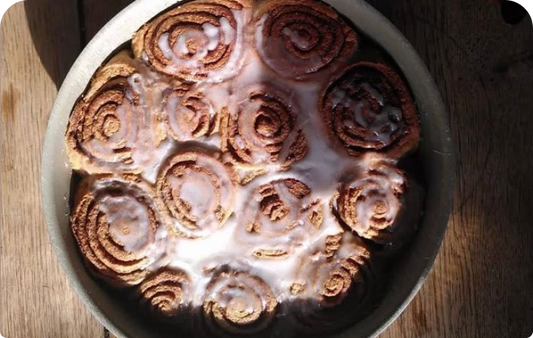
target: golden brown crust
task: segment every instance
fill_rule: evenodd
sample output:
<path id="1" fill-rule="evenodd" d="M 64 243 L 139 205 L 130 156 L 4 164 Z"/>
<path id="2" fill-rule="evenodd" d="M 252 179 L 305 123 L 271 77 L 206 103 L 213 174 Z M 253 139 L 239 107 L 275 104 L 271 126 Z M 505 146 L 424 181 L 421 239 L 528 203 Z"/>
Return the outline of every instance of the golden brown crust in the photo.
<path id="1" fill-rule="evenodd" d="M 255 45 L 266 64 L 280 76 L 293 80 L 303 80 L 312 78 L 318 80 L 323 76 L 331 73 L 345 66 L 357 48 L 357 36 L 354 30 L 348 26 L 335 10 L 328 5 L 318 1 L 308 0 L 267 0 L 260 2 L 256 15 L 258 22 Z"/>
<path id="2" fill-rule="evenodd" d="M 147 253 L 155 241 L 155 234 L 160 225 L 159 215 L 153 203 L 153 191 L 139 178 L 133 175 L 117 176 L 104 175 L 90 178 L 88 182 L 83 183 L 78 194 L 78 199 L 71 215 L 71 226 L 74 236 L 78 243 L 82 255 L 93 272 L 114 286 L 119 288 L 135 285 L 141 282 L 149 273 L 146 269 L 150 263 Z M 136 201 L 145 208 L 149 224 L 147 229 L 133 229 L 134 224 L 127 223 L 121 224 L 115 222 L 121 222 L 120 218 L 114 222 L 113 226 L 121 231 L 126 235 L 138 231 L 146 232 L 143 243 L 132 250 L 127 250 L 124 243 L 111 230 L 104 207 L 113 208 L 108 200 L 115 198 L 125 198 Z"/>
<path id="3" fill-rule="evenodd" d="M 350 154 L 357 156 L 366 152 L 375 151 L 391 158 L 398 159 L 413 151 L 418 145 L 420 135 L 418 114 L 413 100 L 409 91 L 400 76 L 391 68 L 383 64 L 367 62 L 358 62 L 333 79 L 321 95 L 322 99 L 320 103 L 323 117 L 332 138 L 345 147 Z"/>
<path id="4" fill-rule="evenodd" d="M 189 315 L 187 312 L 191 310 L 189 306 L 189 302 L 190 294 L 193 290 L 190 279 L 184 271 L 173 269 L 164 269 L 153 274 L 142 282 L 137 289 L 140 296 L 140 305 L 149 315 L 158 320 L 162 320 L 171 324 L 177 324 L 183 322 Z"/>
<path id="5" fill-rule="evenodd" d="M 232 167 L 221 162 L 219 153 L 213 153 L 200 149 L 192 149 L 179 152 L 167 160 L 157 181 L 157 194 L 161 208 L 170 215 L 169 224 L 174 224 L 176 233 L 181 236 L 192 238 L 208 236 L 213 231 L 222 227 L 232 213 L 237 177 Z M 203 194 L 206 199 L 202 201 L 205 210 L 194 210 L 199 206 L 189 200 L 191 194 Z M 190 190 L 191 183 L 195 185 L 194 191 Z"/>
<path id="6" fill-rule="evenodd" d="M 254 170 L 263 170 L 265 166 L 276 163 L 280 166 L 280 170 L 287 170 L 291 164 L 304 158 L 308 150 L 307 141 L 303 132 L 298 126 L 297 116 L 300 112 L 298 106 L 288 100 L 289 95 L 279 88 L 269 83 L 263 83 L 240 89 L 234 106 L 223 110 L 221 123 L 222 149 L 229 161 L 238 167 Z"/>
<path id="7" fill-rule="evenodd" d="M 228 270 L 216 273 L 206 288 L 205 299 L 203 303 L 202 324 L 206 327 L 202 328 L 208 331 L 210 336 L 245 335 L 259 335 L 265 331 L 274 319 L 278 304 L 275 296 L 267 283 L 260 278 L 241 271 Z"/>
<path id="8" fill-rule="evenodd" d="M 132 40 L 132 48 L 137 59 L 146 60 L 153 68 L 162 73 L 183 78 L 189 80 L 198 80 L 205 79 L 211 71 L 219 70 L 227 65 L 236 49 L 243 48 L 237 44 L 236 35 L 241 33 L 242 27 L 238 27 L 239 24 L 232 11 L 243 11 L 251 8 L 251 2 L 247 0 L 201 0 L 184 4 L 162 14 L 139 30 Z M 208 24 L 214 26 L 224 38 L 231 41 L 218 42 L 215 48 L 208 48 L 208 37 L 201 32 L 203 24 Z M 191 32 L 190 37 L 183 42 L 186 46 L 187 53 L 181 50 L 177 55 L 173 46 L 178 43 L 178 37 L 185 36 L 187 32 Z M 221 23 L 221 17 L 226 20 L 235 33 L 233 36 L 228 35 Z M 166 40 L 170 49 L 174 49 L 172 57 L 168 52 L 161 49 L 160 44 L 161 40 Z M 172 59 L 173 57 L 184 62 L 178 66 Z M 198 59 L 188 66 L 187 61 Z M 205 55 L 200 55 L 203 51 Z"/>

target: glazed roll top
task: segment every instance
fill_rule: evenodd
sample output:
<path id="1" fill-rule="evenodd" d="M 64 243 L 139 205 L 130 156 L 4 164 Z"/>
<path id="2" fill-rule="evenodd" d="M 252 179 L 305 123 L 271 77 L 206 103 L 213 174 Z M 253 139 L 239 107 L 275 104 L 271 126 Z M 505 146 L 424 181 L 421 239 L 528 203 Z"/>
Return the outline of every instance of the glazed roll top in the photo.
<path id="1" fill-rule="evenodd" d="M 182 93 L 181 89 L 169 91 L 166 96 L 165 119 L 168 132 L 173 139 L 177 141 L 185 141 L 198 140 L 204 137 L 210 136 L 214 133 L 219 131 L 220 112 L 217 110 L 212 98 L 205 94 L 209 91 L 209 85 L 208 88 L 202 87 L 198 87 Z"/>
<path id="2" fill-rule="evenodd" d="M 72 231 L 79 245 L 81 253 L 97 276 L 106 280 L 116 287 L 125 287 L 138 284 L 149 274 L 149 266 L 163 256 L 166 249 L 165 230 L 160 221 L 160 216 L 154 203 L 154 191 L 138 177 L 131 175 L 115 176 L 105 175 L 91 178 L 82 184 L 82 188 L 78 193 L 78 200 L 71 218 Z"/>
<path id="3" fill-rule="evenodd" d="M 410 219 L 402 216 L 411 205 L 407 202 L 416 202 L 420 196 L 407 199 L 407 193 L 409 189 L 408 182 L 404 172 L 394 166 L 388 161 L 378 158 L 368 161 L 369 165 L 360 172 L 354 175 L 349 175 L 338 185 L 338 192 L 333 201 L 339 219 L 360 236 L 371 240 L 379 244 L 396 247 L 406 240 L 405 236 L 409 237 L 413 231 L 406 231 L 410 229 L 415 230 L 417 217 Z"/>
<path id="4" fill-rule="evenodd" d="M 307 142 L 303 133 L 298 127 L 297 115 L 299 112 L 296 104 L 290 101 L 288 93 L 272 84 L 264 82 L 256 84 L 239 89 L 238 93 L 230 100 L 222 127 L 222 150 L 227 152 L 231 162 L 238 167 L 265 168 L 272 164 L 276 163 L 283 168 L 287 168 L 290 164 L 303 158 L 307 152 Z"/>
<path id="5" fill-rule="evenodd" d="M 321 76 L 329 74 L 346 65 L 348 60 L 354 53 L 357 47 L 357 35 L 332 8 L 321 2 L 309 0 L 290 0 L 281 2 L 277 1 L 267 0 L 260 3 L 256 16 L 258 20 L 255 39 L 256 48 L 265 63 L 274 71 L 281 76 L 290 79 L 302 80 L 312 78 L 317 80 Z"/>
<path id="6" fill-rule="evenodd" d="M 355 318 L 360 308 L 364 307 L 367 299 L 371 294 L 371 289 L 373 281 L 372 264 L 370 260 L 370 252 L 361 240 L 348 233 L 329 236 L 309 258 L 312 264 L 304 264 L 297 281 L 291 287 L 291 291 L 295 297 L 294 303 L 288 305 L 292 310 L 299 329 L 303 332 L 317 334 L 338 330 Z"/>
<path id="7" fill-rule="evenodd" d="M 261 185 L 248 198 L 239 221 L 237 241 L 252 245 L 254 257 L 264 259 L 283 259 L 293 254 L 295 249 L 303 245 L 308 238 L 319 231 L 323 220 L 323 211 L 318 200 L 313 198 L 311 189 L 301 181 L 294 179 L 285 179 Z"/>
<path id="8" fill-rule="evenodd" d="M 115 173 L 141 173 L 154 167 L 154 153 L 160 151 L 159 147 L 166 137 L 164 126 L 160 121 L 161 101 L 160 88 L 171 88 L 181 82 L 145 75 L 146 69 L 135 60 L 131 59 L 129 53 L 124 51 L 114 57 L 96 73 L 85 95 L 80 98 L 71 115 L 66 135 L 66 149 L 73 169 L 82 170 L 90 174 Z"/>
<path id="9" fill-rule="evenodd" d="M 337 79 L 332 82 L 324 93 L 321 110 L 324 120 L 329 128 L 330 134 L 347 149 L 350 154 L 357 155 L 369 151 L 376 151 L 396 159 L 414 150 L 419 143 L 419 129 L 417 112 L 412 97 L 403 81 L 395 71 L 383 64 L 364 62 L 359 62 L 349 68 Z"/>
<path id="10" fill-rule="evenodd" d="M 244 335 L 259 336 L 275 318 L 276 310 L 278 303 L 269 285 L 260 278 L 244 271 L 233 270 L 222 267 L 218 272 L 214 274 L 206 289 L 202 317 L 203 330 L 207 330 L 210 336 Z"/>
<path id="11" fill-rule="evenodd" d="M 136 57 L 145 61 L 156 70 L 162 73 L 194 81 L 220 82 L 238 74 L 243 63 L 247 43 L 245 38 L 244 29 L 251 17 L 251 2 L 247 0 L 202 0 L 184 4 L 159 16 L 153 21 L 144 26 L 134 37 L 132 45 Z"/>
<path id="12" fill-rule="evenodd" d="M 236 175 L 230 166 L 223 164 L 220 160 L 220 154 L 207 152 L 202 149 L 190 149 L 178 153 L 169 159 L 162 170 L 157 182 L 157 193 L 162 205 L 162 209 L 166 210 L 170 216 L 169 222 L 174 225 L 175 232 L 180 236 L 192 238 L 209 236 L 212 232 L 222 227 L 233 211 Z"/>
<path id="13" fill-rule="evenodd" d="M 143 169 L 134 163 L 131 149 L 137 138 L 139 130 L 138 117 L 139 93 L 133 89 L 128 79 L 138 71 L 134 61 L 130 59 L 126 52 L 122 52 L 114 58 L 96 74 L 86 95 L 80 99 L 74 110 L 70 119 L 66 137 L 68 155 L 74 169 L 81 169 L 91 172 L 95 171 L 110 172 L 114 169 L 118 169 L 128 172 L 139 172 Z"/>

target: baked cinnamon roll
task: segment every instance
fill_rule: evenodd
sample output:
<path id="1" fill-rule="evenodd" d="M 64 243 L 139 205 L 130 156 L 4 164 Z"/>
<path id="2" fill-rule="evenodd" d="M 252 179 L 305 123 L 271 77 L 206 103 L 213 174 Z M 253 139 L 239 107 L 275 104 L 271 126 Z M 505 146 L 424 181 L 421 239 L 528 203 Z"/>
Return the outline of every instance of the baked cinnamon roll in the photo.
<path id="1" fill-rule="evenodd" d="M 80 249 L 81 253 L 87 264 L 97 277 L 104 279 L 113 286 L 121 288 L 139 284 L 150 272 L 150 266 L 163 257 L 166 250 L 166 230 L 161 222 L 161 217 L 154 202 L 154 191 L 138 177 L 131 175 L 116 176 L 104 175 L 90 178 L 85 181 L 78 192 L 77 201 L 71 216 L 71 227 Z"/>
<path id="2" fill-rule="evenodd" d="M 307 152 L 307 141 L 303 132 L 298 126 L 297 117 L 299 113 L 297 106 L 289 100 L 289 95 L 282 90 L 269 83 L 262 83 L 243 88 L 236 94 L 224 116 L 222 124 L 222 149 L 237 168 L 246 168 L 264 171 L 267 166 L 276 164 L 282 170 L 289 168 L 291 164 L 304 158 Z"/>
<path id="3" fill-rule="evenodd" d="M 386 245 L 390 247 L 397 247 L 409 238 L 415 232 L 417 221 L 416 210 L 420 210 L 418 203 L 421 196 L 417 194 L 417 189 L 413 187 L 415 194 L 409 194 L 410 198 L 406 198 L 411 189 L 404 172 L 394 166 L 388 161 L 378 157 L 369 159 L 367 164 L 362 167 L 361 171 L 353 174 L 347 175 L 338 186 L 338 191 L 332 202 L 332 206 L 340 222 L 346 225 L 361 237 L 369 239 L 380 245 Z M 414 215 L 409 211 L 414 208 Z"/>
<path id="4" fill-rule="evenodd" d="M 136 62 L 130 58 L 128 52 L 121 52 L 116 56 L 97 73 L 85 95 L 78 102 L 70 118 L 66 136 L 67 151 L 72 167 L 76 170 L 82 170 L 92 174 L 97 173 L 112 173 L 116 172 L 141 173 L 149 164 L 145 156 L 147 151 L 152 153 L 165 137 L 164 126 L 148 114 L 144 107 L 152 103 L 146 101 L 150 99 L 142 94 L 136 81 L 140 81 L 139 68 Z M 143 143 L 143 147 L 138 146 Z"/>
<path id="5" fill-rule="evenodd" d="M 207 330 L 210 336 L 227 336 L 235 335 L 260 336 L 269 326 L 274 319 L 278 303 L 269 285 L 260 278 L 244 271 L 233 271 L 229 269 L 222 269 L 215 273 L 205 290 L 202 317 L 203 330 Z"/>
<path id="6" fill-rule="evenodd" d="M 331 137 L 335 139 L 345 147 L 350 154 L 357 155 L 370 151 L 374 151 L 396 159 L 401 157 L 411 152 L 417 147 L 419 140 L 419 123 L 416 108 L 410 93 L 400 76 L 391 68 L 383 64 L 364 62 L 360 62 L 350 67 L 330 84 L 324 93 L 321 107 L 323 118 L 329 129 Z"/>
<path id="7" fill-rule="evenodd" d="M 283 1 L 267 0 L 261 2 L 256 13 L 257 21 L 256 25 L 255 46 L 265 64 L 282 77 L 292 80 L 304 80 L 308 79 L 319 80 L 322 76 L 333 73 L 341 67 L 346 66 L 349 59 L 354 53 L 357 48 L 357 35 L 344 21 L 333 8 L 322 2 L 310 0 L 287 0 Z"/>
<path id="8" fill-rule="evenodd" d="M 173 90 L 167 93 L 165 100 L 165 121 L 168 132 L 173 139 L 177 141 L 188 141 L 201 139 L 203 137 L 207 137 L 219 131 L 220 113 L 217 109 L 211 97 L 206 92 L 205 87 L 199 87 L 186 92 L 179 90 Z"/>
<path id="9" fill-rule="evenodd" d="M 313 198 L 311 189 L 301 181 L 294 179 L 285 179 L 262 185 L 254 191 L 252 195 L 248 197 L 239 220 L 238 234 L 237 241 L 253 246 L 253 255 L 260 259 L 283 259 L 294 254 L 295 249 L 304 245 L 305 240 L 317 233 L 323 222 L 323 213 L 321 201 Z"/>
<path id="10" fill-rule="evenodd" d="M 140 297 L 139 303 L 142 309 L 156 320 L 165 322 L 171 324 L 183 324 L 190 316 L 191 309 L 190 302 L 190 295 L 194 289 L 191 280 L 184 271 L 172 269 L 164 269 L 157 272 L 146 279 L 139 285 L 138 290 Z"/>
<path id="11" fill-rule="evenodd" d="M 154 20 L 143 27 L 135 36 L 132 43 L 132 47 L 136 57 L 145 61 L 160 73 L 194 81 L 220 82 L 233 77 L 238 74 L 243 64 L 246 51 L 247 41 L 245 30 L 251 17 L 251 2 L 247 0 L 200 0 L 181 5 L 159 16 Z"/>
<path id="12" fill-rule="evenodd" d="M 366 306 L 367 300 L 371 293 L 371 287 L 374 282 L 370 257 L 370 252 L 361 240 L 349 233 L 327 236 L 326 241 L 319 250 L 308 258 L 309 264 L 304 264 L 298 280 L 291 287 L 291 291 L 295 297 L 293 303 L 288 305 L 290 307 L 299 330 L 306 333 L 318 334 L 330 332 L 340 329 L 352 322 L 357 317 L 359 310 Z"/>
<path id="13" fill-rule="evenodd" d="M 165 211 L 170 215 L 170 222 L 179 236 L 191 238 L 204 237 L 223 226 L 233 211 L 236 175 L 232 168 L 220 161 L 220 155 L 209 153 L 200 149 L 190 149 L 176 154 L 167 161 L 157 181 L 157 194 Z"/>

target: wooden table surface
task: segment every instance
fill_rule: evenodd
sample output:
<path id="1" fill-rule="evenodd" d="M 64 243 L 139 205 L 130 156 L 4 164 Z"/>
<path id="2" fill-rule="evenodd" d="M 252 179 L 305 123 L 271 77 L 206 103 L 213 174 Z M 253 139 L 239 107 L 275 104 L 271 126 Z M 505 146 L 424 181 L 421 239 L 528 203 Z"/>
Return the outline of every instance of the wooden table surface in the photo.
<path id="1" fill-rule="evenodd" d="M 455 202 L 444 244 L 429 278 L 407 310 L 380 338 L 461 337 L 476 338 L 528 338 L 533 332 L 533 31 L 529 18 L 514 26 L 504 24 L 494 0 L 368 0 L 404 33 L 418 51 L 433 75 L 449 110 L 458 161 Z M 6 338 L 110 338 L 110 333 L 92 317 L 69 286 L 50 245 L 41 209 L 39 171 L 42 144 L 48 117 L 58 87 L 84 44 L 116 13 L 132 0 L 27 0 L 12 7 L 1 23 L 1 164 L 0 329 Z"/>

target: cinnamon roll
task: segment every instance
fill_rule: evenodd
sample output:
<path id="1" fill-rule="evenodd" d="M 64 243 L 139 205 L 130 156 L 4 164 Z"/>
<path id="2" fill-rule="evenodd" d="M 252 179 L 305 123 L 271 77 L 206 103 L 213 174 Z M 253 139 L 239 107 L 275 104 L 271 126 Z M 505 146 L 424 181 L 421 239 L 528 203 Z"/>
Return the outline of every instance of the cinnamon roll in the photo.
<path id="1" fill-rule="evenodd" d="M 220 162 L 220 154 L 212 154 L 199 149 L 189 149 L 176 154 L 167 161 L 157 181 L 157 195 L 161 201 L 162 207 L 170 216 L 170 221 L 173 225 L 178 235 L 190 238 L 204 237 L 223 226 L 231 214 L 234 200 L 236 175 L 232 168 Z"/>
<path id="2" fill-rule="evenodd" d="M 159 72 L 188 80 L 198 81 L 221 82 L 238 74 L 245 58 L 247 41 L 244 32 L 251 16 L 251 4 L 249 0 L 200 0 L 181 5 L 159 16 L 139 30 L 133 39 L 132 46 L 135 55 L 138 59 L 142 59 Z"/>
<path id="3" fill-rule="evenodd" d="M 185 272 L 180 270 L 164 269 L 152 275 L 146 279 L 139 285 L 138 290 L 140 297 L 139 301 L 141 308 L 153 318 L 159 321 L 163 321 L 170 324 L 183 324 L 190 315 L 190 294 L 193 288 L 191 280 Z"/>
<path id="4" fill-rule="evenodd" d="M 398 222 L 406 208 L 404 196 L 408 187 L 408 183 L 404 173 L 399 169 L 392 166 L 389 162 L 379 159 L 371 159 L 365 168 L 361 172 L 346 176 L 339 185 L 337 193 L 333 200 L 332 206 L 340 221 L 348 226 L 360 236 L 371 240 L 379 244 L 393 246 L 404 240 L 395 234 L 405 234 L 404 229 L 397 229 L 403 227 L 416 229 L 414 224 L 402 224 Z"/>
<path id="5" fill-rule="evenodd" d="M 272 164 L 279 164 L 281 171 L 289 168 L 291 164 L 304 158 L 307 153 L 307 141 L 302 130 L 298 128 L 297 114 L 298 115 L 297 107 L 294 103 L 289 101 L 289 95 L 282 90 L 268 83 L 262 83 L 244 88 L 230 101 L 230 105 L 223 116 L 222 129 L 222 149 L 233 163 L 240 168 L 255 168 L 260 170 Z"/>
<path id="6" fill-rule="evenodd" d="M 240 219 L 237 239 L 248 244 L 253 244 L 253 254 L 256 258 L 265 259 L 282 259 L 292 254 L 295 248 L 304 245 L 304 240 L 315 234 L 322 225 L 323 217 L 323 212 L 320 200 L 313 199 L 311 189 L 301 181 L 294 179 L 285 179 L 265 184 L 256 189 L 247 200 Z"/>
<path id="7" fill-rule="evenodd" d="M 167 129 L 172 138 L 177 141 L 184 141 L 197 140 L 203 137 L 210 136 L 219 130 L 219 113 L 211 98 L 204 92 L 203 88 L 198 88 L 184 93 L 179 90 L 174 90 L 168 93 L 166 97 L 165 118 Z"/>
<path id="8" fill-rule="evenodd" d="M 318 80 L 325 74 L 329 74 L 347 65 L 347 61 L 354 53 L 357 47 L 357 35 L 338 14 L 333 8 L 323 2 L 310 0 L 267 0 L 260 3 L 256 16 L 258 20 L 256 25 L 255 46 L 265 64 L 282 77 L 292 80 L 302 80 L 312 78 Z"/>
<path id="9" fill-rule="evenodd" d="M 209 338 L 293 336 L 335 333 L 364 316 L 377 287 L 385 284 L 376 277 L 390 256 L 414 235 L 422 207 L 421 194 L 406 155 L 415 150 L 419 141 L 419 121 L 413 98 L 402 78 L 389 65 L 356 60 L 385 60 L 383 52 L 324 1 L 314 0 L 194 0 L 177 2 L 145 24 L 134 36 L 131 44 L 100 69 L 74 107 L 66 135 L 67 150 L 76 176 L 82 176 L 71 216 L 71 229 L 89 271 L 127 297 L 165 331 Z"/>
<path id="10" fill-rule="evenodd" d="M 258 336 L 266 330 L 274 319 L 278 303 L 269 285 L 260 278 L 244 271 L 233 271 L 229 269 L 220 269 L 212 278 L 206 288 L 202 309 L 202 323 L 203 329 L 209 331 L 209 336 L 218 336 L 239 335 Z"/>
<path id="11" fill-rule="evenodd" d="M 370 289 L 373 282 L 373 276 L 369 251 L 361 240 L 349 233 L 346 233 L 327 237 L 326 242 L 320 250 L 310 257 L 310 264 L 303 264 L 303 273 L 299 275 L 300 281 L 291 285 L 291 292 L 297 297 L 291 308 L 295 320 L 300 331 L 307 333 L 320 334 L 340 329 L 354 320 L 361 309 L 365 307 L 371 293 Z"/>
<path id="12" fill-rule="evenodd" d="M 82 256 L 95 275 L 104 279 L 114 286 L 119 287 L 125 287 L 139 284 L 150 273 L 149 266 L 163 257 L 166 247 L 166 231 L 161 222 L 161 217 L 154 202 L 154 193 L 151 188 L 138 177 L 131 175 L 116 176 L 104 175 L 90 178 L 83 183 L 78 193 L 77 201 L 71 216 L 71 226 L 74 236 L 78 243 Z"/>
<path id="13" fill-rule="evenodd" d="M 90 174 L 117 173 L 140 173 L 154 166 L 153 154 L 162 150 L 160 146 L 166 136 L 159 112 L 161 110 L 159 93 L 160 89 L 178 85 L 181 81 L 141 75 L 145 70 L 125 52 L 120 52 L 96 74 L 85 95 L 80 98 L 71 115 L 66 134 L 66 146 L 71 165 L 76 170 L 82 170 Z"/>
<path id="14" fill-rule="evenodd" d="M 331 136 L 340 142 L 351 154 L 356 155 L 369 151 L 376 151 L 392 158 L 399 158 L 412 151 L 417 147 L 419 140 L 419 125 L 417 111 L 410 93 L 400 76 L 387 65 L 367 62 L 359 62 L 349 68 L 339 77 L 332 81 L 324 93 L 321 108 L 323 118 L 329 129 Z"/>

